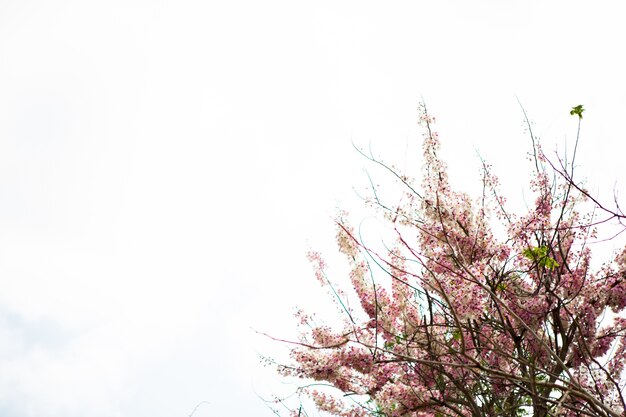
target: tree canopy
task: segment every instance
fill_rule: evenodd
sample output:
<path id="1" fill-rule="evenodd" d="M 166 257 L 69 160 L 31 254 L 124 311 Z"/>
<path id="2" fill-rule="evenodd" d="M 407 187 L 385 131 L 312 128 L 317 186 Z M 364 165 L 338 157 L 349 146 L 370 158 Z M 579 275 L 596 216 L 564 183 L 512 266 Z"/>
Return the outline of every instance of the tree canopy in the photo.
<path id="1" fill-rule="evenodd" d="M 574 159 L 549 161 L 531 130 L 533 167 L 529 181 L 535 198 L 525 214 L 508 211 L 497 178 L 483 161 L 481 197 L 475 199 L 450 187 L 445 163 L 440 158 L 440 140 L 434 129 L 434 119 L 422 105 L 420 119 L 424 132 L 422 181 L 416 181 L 389 167 L 403 192 L 399 204 L 379 200 L 376 186 L 367 201 L 385 219 L 394 237 L 383 250 L 366 245 L 344 214 L 336 218 L 338 248 L 350 266 L 348 290 L 342 290 L 327 277 L 324 256 L 316 251 L 308 254 L 320 283 L 329 289 L 341 310 L 335 323 L 317 324 L 305 312 L 300 312 L 301 339 L 292 342 L 291 363 L 278 365 L 281 375 L 303 379 L 302 389 L 320 410 L 338 416 L 433 416 L 593 416 L 616 417 L 625 415 L 626 320 L 620 315 L 626 306 L 626 250 L 619 251 L 595 269 L 591 266 L 592 242 L 600 240 L 598 225 L 625 218 L 617 206 L 612 211 L 598 202 L 574 178 Z M 571 109 L 580 130 L 583 108 L 581 104 Z M 506 233 L 494 233 L 495 224 Z M 301 408 L 292 415 L 304 415 Z M 368 155 L 375 163 L 384 164 Z"/>

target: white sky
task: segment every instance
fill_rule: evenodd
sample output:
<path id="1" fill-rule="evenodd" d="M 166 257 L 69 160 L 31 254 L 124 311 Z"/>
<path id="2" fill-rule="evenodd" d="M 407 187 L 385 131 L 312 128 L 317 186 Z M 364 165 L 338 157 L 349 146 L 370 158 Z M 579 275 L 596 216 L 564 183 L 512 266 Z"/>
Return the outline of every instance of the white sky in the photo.
<path id="1" fill-rule="evenodd" d="M 521 198 L 528 145 L 516 96 L 524 103 L 547 150 L 573 143 L 575 120 L 567 113 L 573 105 L 585 104 L 580 166 L 593 188 L 610 197 L 615 182 L 626 188 L 624 168 L 626 93 L 623 47 L 626 31 L 619 2 L 589 1 L 228 1 L 156 0 L 58 1 L 0 0 L 0 414 L 4 417 L 58 416 L 69 417 L 129 416 L 184 417 L 201 401 L 207 401 L 194 416 L 235 415 L 272 416 L 255 392 L 267 395 L 278 382 L 259 370 L 256 352 L 281 355 L 285 349 L 255 336 L 250 327 L 281 336 L 292 334 L 294 306 L 312 304 L 307 296 L 317 286 L 303 254 L 310 245 L 332 254 L 332 215 L 338 203 L 349 209 L 357 206 L 352 187 L 364 184 L 363 162 L 350 143 L 369 146 L 390 161 L 419 167 L 419 159 L 405 153 L 406 144 L 420 140 L 415 111 L 422 96 L 437 119 L 445 155 L 459 184 L 475 187 L 478 165 L 475 148 L 494 165 L 510 198 Z"/>

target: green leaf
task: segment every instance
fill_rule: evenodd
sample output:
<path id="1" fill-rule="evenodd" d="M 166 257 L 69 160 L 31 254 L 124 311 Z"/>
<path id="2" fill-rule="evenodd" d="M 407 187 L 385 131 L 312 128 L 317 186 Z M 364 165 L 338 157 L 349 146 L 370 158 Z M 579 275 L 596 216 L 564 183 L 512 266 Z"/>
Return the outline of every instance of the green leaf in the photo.
<path id="1" fill-rule="evenodd" d="M 559 266 L 555 259 L 548 256 L 548 246 L 541 246 L 539 247 L 533 247 L 525 249 L 522 253 L 525 257 L 535 262 L 540 266 L 545 267 L 549 269 L 553 269 Z"/>
<path id="2" fill-rule="evenodd" d="M 543 247 L 531 247 L 529 248 L 528 248 L 523 251 L 523 255 L 527 258 L 533 261 L 538 261 L 538 259 L 545 255 L 543 252 Z"/>
<path id="3" fill-rule="evenodd" d="M 580 120 L 581 119 L 583 118 L 582 114 L 585 110 L 584 111 L 583 105 L 579 105 L 571 108 L 570 115 L 578 115 Z"/>
<path id="4" fill-rule="evenodd" d="M 555 259 L 548 257 L 547 257 L 542 260 L 543 266 L 544 266 L 549 269 L 553 269 L 559 266 Z"/>

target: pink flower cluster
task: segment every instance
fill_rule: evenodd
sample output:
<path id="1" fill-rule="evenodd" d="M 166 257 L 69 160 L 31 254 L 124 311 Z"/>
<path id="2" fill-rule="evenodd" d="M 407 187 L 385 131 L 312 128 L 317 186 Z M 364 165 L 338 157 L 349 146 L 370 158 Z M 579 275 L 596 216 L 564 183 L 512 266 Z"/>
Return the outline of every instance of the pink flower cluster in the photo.
<path id="1" fill-rule="evenodd" d="M 626 307 L 626 249 L 597 271 L 591 269 L 591 251 L 586 243 L 593 234 L 592 217 L 578 215 L 577 208 L 583 199 L 574 183 L 546 169 L 546 160 L 538 147 L 537 168 L 530 182 L 536 201 L 526 214 L 518 216 L 505 212 L 505 198 L 500 196 L 497 179 L 484 164 L 483 183 L 486 193 L 477 201 L 449 186 L 445 164 L 439 158 L 440 141 L 432 126 L 435 120 L 424 111 L 419 121 L 425 127 L 423 181 L 419 194 L 408 186 L 401 204 L 394 207 L 378 205 L 397 237 L 385 250 L 375 250 L 357 239 L 343 212 L 337 223 L 337 244 L 350 266 L 350 293 L 359 300 L 360 309 L 347 307 L 338 328 L 313 326 L 302 312 L 303 340 L 292 349 L 293 364 L 279 368 L 284 375 L 328 384 L 335 392 L 319 389 L 307 391 L 319 409 L 337 416 L 489 416 L 508 415 L 623 416 L 626 409 L 624 397 L 626 350 L 626 319 L 619 317 Z M 320 283 L 327 285 L 324 259 L 318 252 L 308 254 Z M 494 237 L 492 211 L 503 224 L 508 236 L 499 240 Z M 348 306 L 348 292 L 334 291 L 342 306 Z M 400 175 L 404 186 L 412 181 Z"/>

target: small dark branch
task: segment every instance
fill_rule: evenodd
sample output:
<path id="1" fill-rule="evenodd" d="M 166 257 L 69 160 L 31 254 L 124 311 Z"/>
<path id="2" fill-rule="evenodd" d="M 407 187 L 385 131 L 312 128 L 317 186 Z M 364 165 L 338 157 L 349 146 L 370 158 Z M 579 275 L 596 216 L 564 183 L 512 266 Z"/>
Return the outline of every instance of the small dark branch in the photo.
<path id="1" fill-rule="evenodd" d="M 535 137 L 532 131 L 531 123 L 527 115 L 526 111 L 518 97 L 516 98 L 524 116 L 524 120 L 527 126 L 532 143 L 534 160 L 535 165 L 537 173 L 541 173 L 539 166 L 539 160 L 537 152 L 537 147 L 538 145 Z"/>

